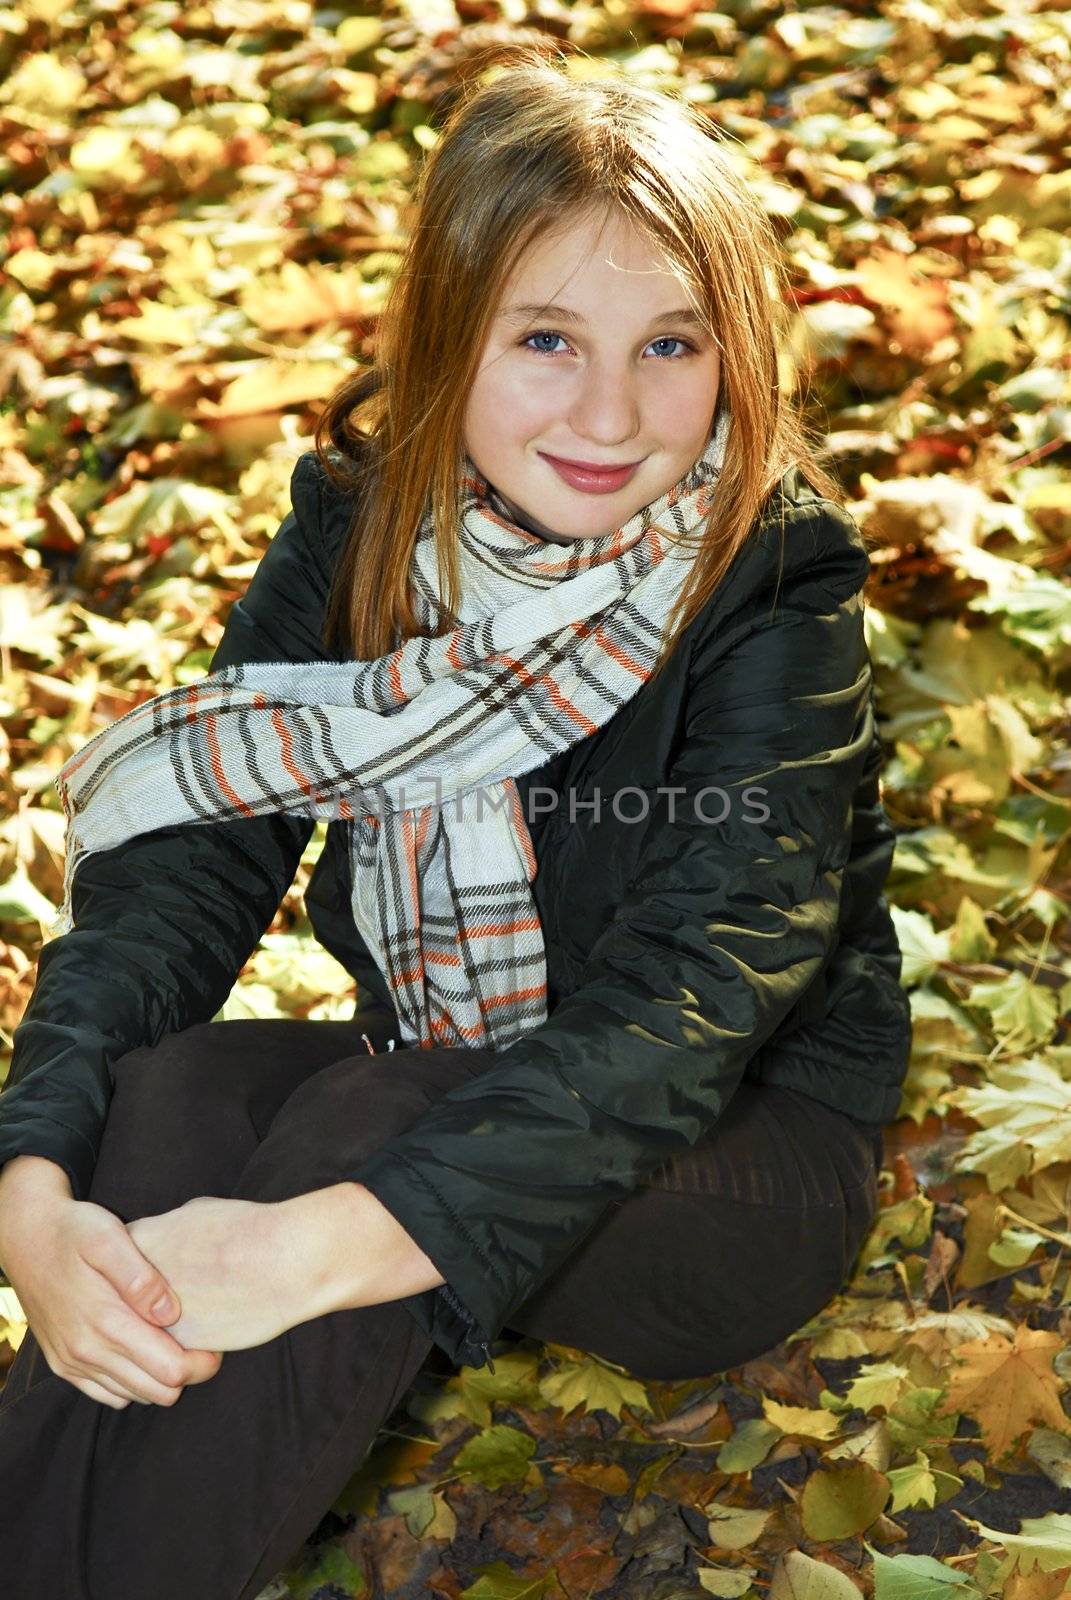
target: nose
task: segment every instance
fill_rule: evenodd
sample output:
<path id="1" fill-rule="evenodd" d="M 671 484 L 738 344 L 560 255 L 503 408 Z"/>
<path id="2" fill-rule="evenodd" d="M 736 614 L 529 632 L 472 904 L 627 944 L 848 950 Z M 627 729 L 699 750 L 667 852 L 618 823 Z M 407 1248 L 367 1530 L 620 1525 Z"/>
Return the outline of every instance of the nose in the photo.
<path id="1" fill-rule="evenodd" d="M 641 412 L 634 386 L 635 378 L 621 363 L 593 361 L 580 375 L 568 419 L 577 440 L 589 441 L 603 452 L 619 451 L 638 435 L 641 423 Z"/>

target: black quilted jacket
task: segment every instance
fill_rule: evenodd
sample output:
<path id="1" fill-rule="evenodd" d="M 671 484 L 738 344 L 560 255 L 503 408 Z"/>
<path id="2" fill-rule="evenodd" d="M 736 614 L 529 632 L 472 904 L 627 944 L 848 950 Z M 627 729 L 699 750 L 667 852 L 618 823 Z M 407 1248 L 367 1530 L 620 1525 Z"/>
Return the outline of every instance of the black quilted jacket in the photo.
<path id="1" fill-rule="evenodd" d="M 348 1177 L 367 1185 L 436 1264 L 446 1283 L 406 1299 L 413 1316 L 455 1362 L 487 1363 L 487 1345 L 614 1203 L 669 1157 L 711 1129 L 741 1078 L 794 1088 L 873 1125 L 895 1116 L 910 1046 L 910 1015 L 894 928 L 882 893 L 895 840 L 878 795 L 879 745 L 861 596 L 870 561 L 855 523 L 790 471 L 718 591 L 686 632 L 661 678 L 643 688 L 596 733 L 517 781 L 540 867 L 532 885 L 546 940 L 549 1020 L 502 1050 L 493 1071 L 449 1093 Z M 48 1156 L 67 1170 L 76 1199 L 87 1194 L 111 1091 L 110 1064 L 130 1049 L 215 1017 L 293 878 L 313 824 L 282 815 L 160 829 L 86 858 L 74 880 L 75 928 L 43 947 L 35 991 L 14 1037 L 14 1061 L 0 1101 L 0 1163 L 22 1152 Z M 291 506 L 244 596 L 233 606 L 212 667 L 243 661 L 323 659 L 320 632 L 327 592 L 352 509 L 308 452 L 296 463 Z M 346 823 L 332 823 L 306 895 L 315 934 L 357 979 L 359 1006 L 390 999 L 351 918 Z"/>

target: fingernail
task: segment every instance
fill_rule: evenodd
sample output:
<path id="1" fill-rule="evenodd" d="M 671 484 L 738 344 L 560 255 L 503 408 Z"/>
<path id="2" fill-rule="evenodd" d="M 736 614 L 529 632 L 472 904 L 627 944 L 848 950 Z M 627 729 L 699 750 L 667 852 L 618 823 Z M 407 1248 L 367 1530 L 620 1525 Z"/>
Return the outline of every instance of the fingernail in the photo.
<path id="1" fill-rule="evenodd" d="M 173 1303 L 169 1297 L 165 1295 L 158 1300 L 151 1308 L 151 1314 L 155 1316 L 163 1316 L 173 1310 Z"/>

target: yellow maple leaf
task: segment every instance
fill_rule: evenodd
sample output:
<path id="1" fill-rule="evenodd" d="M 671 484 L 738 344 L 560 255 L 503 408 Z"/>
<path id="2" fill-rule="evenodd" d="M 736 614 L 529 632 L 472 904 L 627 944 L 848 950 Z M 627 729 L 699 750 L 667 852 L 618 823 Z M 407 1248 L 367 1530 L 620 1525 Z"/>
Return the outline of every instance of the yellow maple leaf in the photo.
<path id="1" fill-rule="evenodd" d="M 620 1420 L 623 1404 L 644 1411 L 652 1411 L 645 1388 L 639 1381 L 592 1356 L 584 1356 L 578 1363 L 566 1364 L 539 1380 L 539 1390 L 545 1400 L 569 1414 L 580 1405 L 586 1412 L 601 1408 Z"/>
<path id="2" fill-rule="evenodd" d="M 951 1375 L 948 1394 L 936 1413 L 942 1416 L 953 1410 L 965 1411 L 977 1421 L 982 1437 L 996 1462 L 1008 1454 L 1017 1439 L 1034 1423 L 1040 1423 L 1062 1433 L 1071 1433 L 1071 1423 L 1057 1398 L 1061 1385 L 1052 1365 L 1054 1354 L 1063 1347 L 1063 1341 L 1057 1333 L 1031 1329 L 1021 1324 L 1015 1328 L 1014 1343 L 996 1332 L 982 1340 L 963 1343 L 954 1352 L 958 1365 Z"/>

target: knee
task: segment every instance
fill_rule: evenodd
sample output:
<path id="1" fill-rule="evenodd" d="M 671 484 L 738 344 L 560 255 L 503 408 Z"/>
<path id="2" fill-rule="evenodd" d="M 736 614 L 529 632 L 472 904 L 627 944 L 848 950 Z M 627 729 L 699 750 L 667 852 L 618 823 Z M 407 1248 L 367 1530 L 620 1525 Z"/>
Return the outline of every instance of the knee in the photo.
<path id="1" fill-rule="evenodd" d="M 175 1112 L 183 1106 L 200 1105 L 225 1075 L 215 1023 L 202 1023 L 163 1036 L 156 1044 L 134 1047 L 111 1064 L 114 1101 L 127 1110 L 143 1105 L 157 1115 Z"/>
<path id="2" fill-rule="evenodd" d="M 112 1064 L 113 1091 L 88 1197 L 127 1218 L 171 1209 L 200 1193 L 224 1193 L 236 1175 L 235 1164 L 255 1143 L 240 1099 L 229 1084 L 213 1024 L 200 1024 L 124 1054 Z"/>
<path id="3" fill-rule="evenodd" d="M 338 1116 L 346 1126 L 357 1127 L 389 1137 L 407 1126 L 450 1089 L 461 1086 L 493 1064 L 494 1055 L 489 1051 L 460 1048 L 425 1050 L 409 1047 L 391 1052 L 372 1055 L 364 1052 L 338 1059 L 306 1080 L 290 1097 L 280 1116 L 290 1123 L 306 1118 L 329 1126 L 331 1117 Z"/>
<path id="4" fill-rule="evenodd" d="M 370 1149 L 401 1131 L 418 1118 L 435 1097 L 421 1066 L 419 1050 L 402 1050 L 383 1055 L 356 1054 L 336 1060 L 306 1079 L 289 1097 L 280 1110 L 272 1130 L 284 1131 L 290 1140 L 325 1135 L 330 1129 L 346 1129 Z"/>
<path id="5" fill-rule="evenodd" d="M 376 1056 L 365 1054 L 338 1059 L 303 1082 L 281 1106 L 262 1142 L 244 1169 L 235 1197 L 259 1200 L 277 1200 L 346 1179 L 364 1159 L 376 1153 L 415 1122 L 437 1098 L 458 1083 L 467 1081 L 476 1064 L 473 1060 L 448 1062 L 447 1055 L 476 1057 L 477 1051 L 423 1051 L 413 1048 Z"/>

